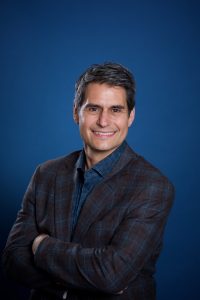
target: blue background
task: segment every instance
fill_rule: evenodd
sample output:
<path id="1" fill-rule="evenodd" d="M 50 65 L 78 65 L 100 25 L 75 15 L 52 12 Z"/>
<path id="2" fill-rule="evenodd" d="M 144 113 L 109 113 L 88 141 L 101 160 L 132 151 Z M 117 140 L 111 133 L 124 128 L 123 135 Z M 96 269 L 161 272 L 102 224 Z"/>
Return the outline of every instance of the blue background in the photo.
<path id="1" fill-rule="evenodd" d="M 1 32 L 0 43 L 0 110 L 1 134 L 0 161 L 1 171 L 0 175 L 1 191 L 0 212 L 1 250 L 4 246 L 10 228 L 14 221 L 27 185 L 36 166 L 43 161 L 68 153 L 82 146 L 78 130 L 72 119 L 72 105 L 74 94 L 74 84 L 79 75 L 92 63 L 99 63 L 110 60 L 124 64 L 136 75 L 137 87 L 136 120 L 129 133 L 128 142 L 134 149 L 159 168 L 169 177 L 176 187 L 176 199 L 166 228 L 164 248 L 157 266 L 158 300 L 179 299 L 200 299 L 199 282 L 200 253 L 199 198 L 199 171 L 200 167 L 199 156 L 200 146 L 199 133 L 200 85 L 200 35 L 199 1 L 133 1 L 129 0 L 85 1 L 52 1 L 48 0 L 34 1 L 0 1 L 0 28 Z M 27 292 L 4 279 L 0 287 L 7 291 L 7 299 L 24 299 Z"/>

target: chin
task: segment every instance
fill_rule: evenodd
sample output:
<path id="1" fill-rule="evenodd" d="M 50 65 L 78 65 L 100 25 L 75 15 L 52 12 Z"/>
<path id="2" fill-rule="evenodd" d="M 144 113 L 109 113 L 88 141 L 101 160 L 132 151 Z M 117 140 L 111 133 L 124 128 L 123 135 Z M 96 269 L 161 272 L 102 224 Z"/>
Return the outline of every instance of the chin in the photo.
<path id="1" fill-rule="evenodd" d="M 95 149 L 97 151 L 111 151 L 115 150 L 118 146 L 119 145 L 111 145 L 113 146 L 109 145 L 94 145 L 93 149 Z"/>

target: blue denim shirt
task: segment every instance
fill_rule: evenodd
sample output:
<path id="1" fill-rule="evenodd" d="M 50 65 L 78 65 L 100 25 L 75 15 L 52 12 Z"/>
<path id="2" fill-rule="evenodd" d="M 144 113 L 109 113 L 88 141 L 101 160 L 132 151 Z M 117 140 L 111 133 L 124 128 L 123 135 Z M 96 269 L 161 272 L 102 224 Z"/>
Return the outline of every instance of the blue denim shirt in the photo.
<path id="1" fill-rule="evenodd" d="M 76 164 L 75 188 L 73 196 L 73 203 L 72 226 L 72 234 L 74 230 L 82 207 L 86 200 L 88 196 L 96 185 L 102 181 L 106 175 L 110 173 L 112 169 L 119 159 L 124 150 L 126 146 L 125 140 L 115 151 L 88 170 L 85 171 L 85 153 L 83 149 Z"/>

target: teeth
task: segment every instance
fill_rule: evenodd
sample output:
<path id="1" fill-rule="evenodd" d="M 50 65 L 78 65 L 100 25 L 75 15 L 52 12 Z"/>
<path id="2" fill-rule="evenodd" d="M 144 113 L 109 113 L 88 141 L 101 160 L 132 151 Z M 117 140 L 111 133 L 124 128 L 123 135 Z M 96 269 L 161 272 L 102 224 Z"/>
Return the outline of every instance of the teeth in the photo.
<path id="1" fill-rule="evenodd" d="M 110 136 L 114 134 L 114 132 L 101 132 L 95 131 L 93 132 L 97 135 L 106 136 Z"/>

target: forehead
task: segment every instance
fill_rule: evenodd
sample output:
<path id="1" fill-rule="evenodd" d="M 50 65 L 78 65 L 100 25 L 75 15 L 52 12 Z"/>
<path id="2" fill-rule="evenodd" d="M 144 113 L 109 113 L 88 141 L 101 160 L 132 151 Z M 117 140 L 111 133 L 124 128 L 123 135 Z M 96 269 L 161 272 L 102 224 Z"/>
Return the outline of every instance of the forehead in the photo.
<path id="1" fill-rule="evenodd" d="M 120 105 L 127 106 L 126 93 L 126 89 L 120 86 L 112 86 L 105 83 L 102 84 L 98 83 L 90 83 L 86 88 L 84 102 L 97 104 L 101 105 Z"/>

